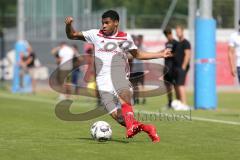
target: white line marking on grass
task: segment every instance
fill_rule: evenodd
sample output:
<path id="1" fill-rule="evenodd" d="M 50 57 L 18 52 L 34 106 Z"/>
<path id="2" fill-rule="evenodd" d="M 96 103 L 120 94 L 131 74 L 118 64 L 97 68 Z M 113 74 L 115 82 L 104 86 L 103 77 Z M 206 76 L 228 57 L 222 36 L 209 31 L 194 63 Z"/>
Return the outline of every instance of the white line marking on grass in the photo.
<path id="1" fill-rule="evenodd" d="M 200 117 L 192 117 L 193 120 L 204 121 L 211 122 L 220 123 L 234 125 L 240 125 L 240 122 L 230 121 L 221 120 L 213 119 L 206 118 Z"/>
<path id="2" fill-rule="evenodd" d="M 188 117 L 192 119 L 192 120 L 201 121 L 209 122 L 218 123 L 224 124 L 235 125 L 240 125 L 240 122 L 231 121 L 227 121 L 223 120 L 213 119 L 201 117 L 197 117 L 191 116 L 192 117 Z M 152 112 L 141 110 L 136 110 L 135 108 L 135 111 L 140 113 L 151 114 L 160 115 L 160 113 L 158 112 Z M 167 113 L 165 114 L 170 114 L 168 113 Z"/>

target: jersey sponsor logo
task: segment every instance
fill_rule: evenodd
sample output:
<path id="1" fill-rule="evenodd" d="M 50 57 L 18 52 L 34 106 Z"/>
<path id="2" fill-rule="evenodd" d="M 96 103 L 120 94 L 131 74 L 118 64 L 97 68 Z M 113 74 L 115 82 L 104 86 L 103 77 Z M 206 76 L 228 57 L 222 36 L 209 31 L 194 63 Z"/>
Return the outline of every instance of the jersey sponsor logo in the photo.
<path id="1" fill-rule="evenodd" d="M 108 53 L 120 54 L 122 52 L 120 52 L 116 50 L 108 50 L 101 48 L 97 50 L 97 52 Z"/>
<path id="2" fill-rule="evenodd" d="M 109 42 L 105 44 L 103 48 L 100 48 L 96 51 L 99 52 L 113 53 L 117 54 L 119 53 L 119 54 L 123 52 L 125 52 L 130 49 L 130 47 L 134 44 L 130 41 L 125 40 L 127 41 L 116 42 L 118 43 L 114 42 Z M 115 50 L 119 47 L 122 51 L 119 51 Z M 103 40 L 99 43 L 103 43 L 101 42 L 105 40 Z"/>

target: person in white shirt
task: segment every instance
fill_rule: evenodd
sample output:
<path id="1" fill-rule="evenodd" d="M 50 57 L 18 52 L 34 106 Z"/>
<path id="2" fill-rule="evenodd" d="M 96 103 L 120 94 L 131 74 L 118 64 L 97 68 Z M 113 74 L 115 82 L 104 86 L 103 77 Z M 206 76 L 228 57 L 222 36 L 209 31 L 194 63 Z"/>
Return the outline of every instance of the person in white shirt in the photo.
<path id="1" fill-rule="evenodd" d="M 240 31 L 237 32 L 233 33 L 232 33 L 229 40 L 229 44 L 228 57 L 229 62 L 232 76 L 234 77 L 238 76 L 238 80 L 240 84 Z"/>
<path id="2" fill-rule="evenodd" d="M 70 74 L 73 68 L 73 59 L 76 53 L 75 53 L 73 48 L 70 46 L 65 43 L 67 42 L 61 42 L 60 46 L 53 49 L 52 52 L 55 55 L 58 66 L 57 79 L 58 86 L 63 89 L 63 92 L 67 94 L 63 95 L 65 94 L 60 94 L 59 97 L 60 101 L 62 99 L 66 99 L 70 98 L 71 89 L 72 85 L 72 78 Z M 67 74 L 67 78 L 66 76 Z"/>
<path id="3" fill-rule="evenodd" d="M 119 21 L 119 16 L 117 12 L 113 10 L 109 10 L 102 14 L 102 25 L 101 29 L 93 29 L 86 31 L 76 31 L 72 25 L 73 21 L 73 17 L 66 17 L 65 21 L 66 27 L 66 33 L 68 38 L 74 40 L 81 40 L 86 41 L 93 44 L 95 49 L 94 56 L 95 65 L 96 71 L 96 81 L 100 96 L 103 103 L 105 107 L 112 117 L 118 122 L 126 127 L 126 137 L 131 138 L 135 135 L 141 131 L 146 132 L 154 143 L 159 142 L 160 138 L 157 134 L 156 128 L 152 125 L 147 125 L 139 122 L 135 119 L 131 102 L 132 96 L 132 92 L 131 85 L 129 81 L 129 66 L 127 56 L 128 51 L 134 58 L 141 59 L 146 59 L 163 58 L 167 57 L 172 56 L 170 50 L 167 49 L 156 53 L 148 53 L 138 50 L 133 41 L 130 35 L 124 32 L 118 31 Z M 116 108 L 115 97 L 120 102 L 121 110 Z"/>

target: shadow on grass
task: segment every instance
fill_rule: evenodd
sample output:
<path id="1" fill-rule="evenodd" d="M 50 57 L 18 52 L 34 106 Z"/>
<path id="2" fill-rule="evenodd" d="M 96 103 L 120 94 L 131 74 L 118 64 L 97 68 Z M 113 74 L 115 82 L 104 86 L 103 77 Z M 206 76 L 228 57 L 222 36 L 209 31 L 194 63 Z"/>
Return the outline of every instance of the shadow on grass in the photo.
<path id="1" fill-rule="evenodd" d="M 101 144 L 107 144 L 107 142 L 114 142 L 118 143 L 127 144 L 132 142 L 136 142 L 134 143 L 138 142 L 142 142 L 143 141 L 139 141 L 132 139 L 112 139 L 109 141 L 103 142 L 99 142 Z M 76 138 L 82 141 L 86 141 L 93 142 L 94 140 L 92 138 L 80 137 L 81 138 Z M 99 141 L 96 141 L 97 142 Z"/>

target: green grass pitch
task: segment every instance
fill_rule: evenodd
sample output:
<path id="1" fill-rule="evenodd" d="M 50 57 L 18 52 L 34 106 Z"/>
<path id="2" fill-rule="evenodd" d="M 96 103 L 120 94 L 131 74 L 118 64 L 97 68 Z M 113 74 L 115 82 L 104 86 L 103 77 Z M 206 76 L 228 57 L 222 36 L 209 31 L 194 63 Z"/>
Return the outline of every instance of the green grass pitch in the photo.
<path id="1" fill-rule="evenodd" d="M 165 119 L 145 122 L 152 123 L 157 126 L 158 132 L 161 137 L 161 143 L 153 144 L 145 133 L 141 133 L 132 139 L 125 139 L 125 129 L 120 126 L 107 115 L 89 121 L 81 122 L 71 122 L 63 121 L 57 118 L 54 111 L 55 107 L 57 94 L 51 93 L 40 93 L 36 95 L 26 95 L 12 94 L 5 91 L 0 91 L 0 159 L 3 160 L 67 160 L 104 160 L 109 159 L 120 160 L 125 159 L 148 160 L 224 160 L 240 160 L 240 101 L 239 93 L 218 93 L 218 108 L 213 111 L 192 111 L 191 116 L 193 120 L 185 119 L 175 121 Z M 89 131 L 91 124 L 98 120 L 104 120 L 111 124 L 113 132 L 112 140 L 103 143 L 92 140 Z M 139 111 L 146 111 L 157 112 L 159 111 L 170 114 L 188 114 L 188 112 L 183 112 L 163 111 L 166 100 L 165 96 L 148 98 L 145 106 L 138 105 L 134 108 Z M 81 97 L 73 103 L 72 112 L 75 113 L 84 112 L 94 107 L 96 100 L 84 97 Z M 189 92 L 188 97 L 189 103 L 192 104 L 193 95 Z M 193 118 L 199 118 L 204 120 L 197 120 Z"/>

